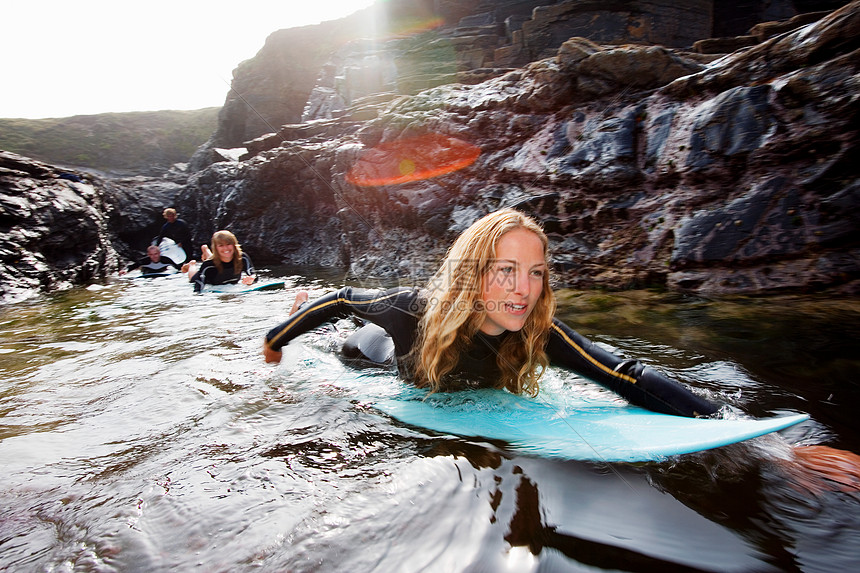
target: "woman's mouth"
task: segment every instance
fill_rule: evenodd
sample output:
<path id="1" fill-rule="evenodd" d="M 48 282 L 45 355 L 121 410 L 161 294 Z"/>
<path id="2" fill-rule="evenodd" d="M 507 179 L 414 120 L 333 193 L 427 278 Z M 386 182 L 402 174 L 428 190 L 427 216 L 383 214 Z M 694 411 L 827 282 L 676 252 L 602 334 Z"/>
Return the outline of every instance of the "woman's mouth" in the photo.
<path id="1" fill-rule="evenodd" d="M 506 303 L 506 308 L 510 313 L 515 314 L 521 314 L 525 312 L 528 308 L 527 304 Z"/>

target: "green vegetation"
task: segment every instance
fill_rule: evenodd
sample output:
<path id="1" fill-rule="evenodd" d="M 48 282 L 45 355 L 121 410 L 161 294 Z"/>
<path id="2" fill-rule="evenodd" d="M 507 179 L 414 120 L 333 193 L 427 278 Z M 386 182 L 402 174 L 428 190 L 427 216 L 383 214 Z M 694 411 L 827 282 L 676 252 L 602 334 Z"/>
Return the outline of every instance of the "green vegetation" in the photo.
<path id="1" fill-rule="evenodd" d="M 198 110 L 113 113 L 44 119 L 0 119 L 0 149 L 6 150 L 53 164 L 88 167 L 106 171 L 148 171 L 154 168 L 166 168 L 175 163 L 188 161 L 197 148 L 208 140 L 216 128 L 219 108 L 206 108 Z"/>

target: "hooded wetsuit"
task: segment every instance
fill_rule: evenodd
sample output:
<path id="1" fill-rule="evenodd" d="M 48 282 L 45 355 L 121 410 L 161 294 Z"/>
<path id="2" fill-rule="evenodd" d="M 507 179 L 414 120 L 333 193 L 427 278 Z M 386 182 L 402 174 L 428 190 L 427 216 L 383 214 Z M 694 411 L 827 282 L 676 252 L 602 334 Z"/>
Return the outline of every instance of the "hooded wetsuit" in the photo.
<path id="1" fill-rule="evenodd" d="M 552 364 L 571 370 L 615 392 L 633 404 L 658 412 L 684 416 L 710 415 L 718 408 L 678 383 L 635 360 L 624 360 L 602 349 L 558 320 L 554 318 L 546 350 Z M 297 336 L 334 319 L 356 316 L 380 326 L 392 339 L 395 357 L 402 358 L 409 353 L 417 337 L 418 323 L 427 303 L 417 288 L 397 288 L 380 291 L 373 291 L 344 287 L 303 306 L 286 321 L 269 331 L 265 339 L 270 348 L 277 351 Z M 507 333 L 492 336 L 479 332 L 462 354 L 452 373 L 458 379 L 471 380 L 477 387 L 493 387 L 498 380 L 500 371 L 496 363 L 498 350 Z"/>

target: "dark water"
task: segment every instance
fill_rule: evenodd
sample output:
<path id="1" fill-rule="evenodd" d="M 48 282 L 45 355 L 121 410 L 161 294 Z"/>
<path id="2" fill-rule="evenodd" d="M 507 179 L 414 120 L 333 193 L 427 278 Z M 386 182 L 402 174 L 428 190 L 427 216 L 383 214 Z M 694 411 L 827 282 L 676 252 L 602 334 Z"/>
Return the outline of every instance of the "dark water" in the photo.
<path id="1" fill-rule="evenodd" d="M 354 391 L 358 383 L 381 389 L 400 383 L 391 372 L 348 370 L 331 351 L 351 328 L 344 322 L 290 345 L 280 366 L 265 365 L 259 353 L 263 333 L 286 316 L 298 287 L 324 292 L 327 282 L 293 276 L 286 290 L 238 295 L 194 295 L 182 279 L 124 280 L 3 307 L 0 314 L 0 570 L 11 571 L 724 571 L 851 571 L 860 563 L 860 495 L 793 463 L 793 445 L 826 445 L 860 453 L 860 428 L 857 423 L 860 302 L 808 298 L 711 302 L 643 293 L 620 295 L 563 293 L 561 314 L 574 327 L 620 353 L 640 357 L 737 410 L 758 416 L 807 411 L 813 419 L 787 431 L 738 445 L 649 464 L 608 464 L 543 459 L 519 455 L 498 444 L 429 434 L 388 419 Z M 568 373 L 552 372 L 546 384 L 571 381 Z"/>

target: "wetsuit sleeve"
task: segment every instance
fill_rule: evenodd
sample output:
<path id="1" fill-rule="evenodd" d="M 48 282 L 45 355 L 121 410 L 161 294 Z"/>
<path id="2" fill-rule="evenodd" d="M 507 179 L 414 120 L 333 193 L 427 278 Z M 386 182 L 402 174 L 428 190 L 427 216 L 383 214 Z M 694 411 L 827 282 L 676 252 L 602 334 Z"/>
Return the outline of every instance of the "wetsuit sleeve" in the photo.
<path id="1" fill-rule="evenodd" d="M 164 237 L 167 236 L 168 228 L 169 223 L 164 223 L 161 228 L 160 232 L 156 237 L 151 244 L 157 246 L 159 246 Z"/>
<path id="2" fill-rule="evenodd" d="M 185 251 L 190 255 L 190 249 L 192 244 L 191 237 L 190 229 L 186 222 L 178 220 L 181 224 L 178 231 L 177 236 L 176 242 L 180 244 Z"/>
<path id="3" fill-rule="evenodd" d="M 633 404 L 661 413 L 691 417 L 710 415 L 717 411 L 717 407 L 706 400 L 696 395 L 679 383 L 652 369 L 643 365 L 637 360 L 624 360 L 604 350 L 556 319 L 553 323 L 547 349 L 548 354 L 552 363 L 569 369 L 613 391 Z"/>
<path id="4" fill-rule="evenodd" d="M 243 271 L 249 276 L 255 275 L 255 270 L 252 262 L 250 257 L 245 253 L 242 254 L 243 262 Z"/>
<path id="5" fill-rule="evenodd" d="M 177 270 L 181 270 L 181 264 L 177 263 L 168 257 L 160 257 L 160 262 L 166 264 L 170 265 L 177 269 Z"/>
<path id="6" fill-rule="evenodd" d="M 416 290 L 407 288 L 396 288 L 382 291 L 358 289 L 350 287 L 344 287 L 303 306 L 286 321 L 272 329 L 266 336 L 266 342 L 270 348 L 277 351 L 296 337 L 334 319 L 356 316 L 374 323 L 386 330 L 394 342 L 396 355 L 400 356 L 409 352 L 413 343 L 420 309 L 418 304 Z"/>
<path id="7" fill-rule="evenodd" d="M 147 257 L 139 259 L 128 266 L 126 270 L 128 272 L 140 267 L 145 264 L 151 260 Z"/>
<path id="8" fill-rule="evenodd" d="M 204 261 L 200 268 L 191 280 L 195 293 L 201 293 L 204 286 L 207 282 L 206 279 L 206 275 L 211 272 L 216 272 L 214 265 L 209 261 Z"/>

